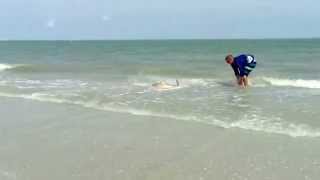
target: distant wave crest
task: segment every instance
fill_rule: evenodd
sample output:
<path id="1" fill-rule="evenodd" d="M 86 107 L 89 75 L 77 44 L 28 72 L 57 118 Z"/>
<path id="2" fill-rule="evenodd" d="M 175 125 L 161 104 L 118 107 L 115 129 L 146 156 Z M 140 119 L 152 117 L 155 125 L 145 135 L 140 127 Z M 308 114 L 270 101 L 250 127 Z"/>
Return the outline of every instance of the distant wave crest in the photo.
<path id="1" fill-rule="evenodd" d="M 40 73 L 57 72 L 55 73 L 64 72 L 69 72 L 74 71 L 72 72 L 87 70 L 83 67 L 82 69 L 78 67 L 77 68 L 73 68 L 76 66 L 59 65 L 53 64 L 0 64 L 0 72 L 4 71 L 8 71 L 16 73 Z"/>
<path id="2" fill-rule="evenodd" d="M 0 72 L 12 69 L 16 68 L 22 65 L 18 65 L 4 64 L 0 64 Z"/>
<path id="3" fill-rule="evenodd" d="M 320 89 L 320 80 L 313 80 L 295 79 L 283 79 L 267 77 L 263 77 L 262 79 L 273 86 L 287 86 L 291 87 L 306 88 L 316 89 Z"/>

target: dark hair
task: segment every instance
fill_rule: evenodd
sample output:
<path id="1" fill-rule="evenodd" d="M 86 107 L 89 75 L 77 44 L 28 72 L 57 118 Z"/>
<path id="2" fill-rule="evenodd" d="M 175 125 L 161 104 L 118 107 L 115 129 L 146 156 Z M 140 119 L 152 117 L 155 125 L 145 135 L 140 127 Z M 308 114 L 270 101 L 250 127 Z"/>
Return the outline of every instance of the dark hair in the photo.
<path id="1" fill-rule="evenodd" d="M 228 54 L 225 58 L 225 60 L 228 60 L 229 58 L 233 58 L 233 55 L 232 54 Z"/>

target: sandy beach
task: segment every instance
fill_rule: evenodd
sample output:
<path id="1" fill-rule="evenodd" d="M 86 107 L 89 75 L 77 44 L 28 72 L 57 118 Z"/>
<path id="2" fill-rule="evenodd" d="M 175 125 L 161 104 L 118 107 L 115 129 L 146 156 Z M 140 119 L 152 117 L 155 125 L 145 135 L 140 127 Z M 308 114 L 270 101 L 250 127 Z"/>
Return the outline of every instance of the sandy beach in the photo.
<path id="1" fill-rule="evenodd" d="M 237 129 L 225 129 L 194 122 L 188 122 L 159 118 L 148 118 L 120 113 L 104 112 L 68 105 L 53 104 L 10 98 L 1 98 L 0 109 L 2 115 L 0 123 L 1 140 L 0 153 L 0 176 L 2 180 L 20 179 L 27 180 L 73 180 L 99 179 L 126 180 L 161 180 L 165 179 L 186 180 L 222 179 L 247 180 L 287 180 L 316 179 L 320 174 L 319 150 L 320 140 L 305 138 L 294 138 L 287 136 L 275 135 Z M 264 138 L 263 142 L 258 140 Z"/>

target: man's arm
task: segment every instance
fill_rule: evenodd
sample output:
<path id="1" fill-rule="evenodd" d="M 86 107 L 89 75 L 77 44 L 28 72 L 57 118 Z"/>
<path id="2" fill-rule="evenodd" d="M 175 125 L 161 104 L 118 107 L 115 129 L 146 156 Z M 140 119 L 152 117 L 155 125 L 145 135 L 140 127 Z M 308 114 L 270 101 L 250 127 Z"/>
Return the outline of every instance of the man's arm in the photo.
<path id="1" fill-rule="evenodd" d="M 238 67 L 239 66 L 237 66 L 234 64 L 232 65 L 231 66 L 237 79 L 239 79 L 240 75 L 240 71 Z"/>

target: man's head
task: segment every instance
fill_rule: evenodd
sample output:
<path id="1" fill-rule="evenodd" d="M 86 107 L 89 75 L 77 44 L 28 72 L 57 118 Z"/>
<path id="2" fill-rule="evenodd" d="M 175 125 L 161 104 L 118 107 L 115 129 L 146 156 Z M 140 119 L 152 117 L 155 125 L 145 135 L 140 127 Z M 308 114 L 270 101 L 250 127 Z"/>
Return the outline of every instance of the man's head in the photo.
<path id="1" fill-rule="evenodd" d="M 226 56 L 225 59 L 226 63 L 228 64 L 232 64 L 234 60 L 234 59 L 233 55 L 230 54 Z"/>

